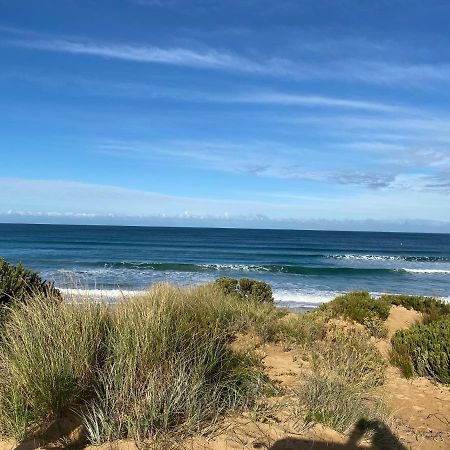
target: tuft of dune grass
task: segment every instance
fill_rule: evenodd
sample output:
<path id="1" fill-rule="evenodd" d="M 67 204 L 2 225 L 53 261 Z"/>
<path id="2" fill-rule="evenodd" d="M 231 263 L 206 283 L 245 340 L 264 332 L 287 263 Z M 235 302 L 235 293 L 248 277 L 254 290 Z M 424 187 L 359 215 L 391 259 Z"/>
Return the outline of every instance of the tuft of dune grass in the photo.
<path id="1" fill-rule="evenodd" d="M 20 439 L 25 436 L 31 426 L 46 423 L 71 406 L 80 402 L 92 384 L 96 376 L 96 368 L 101 357 L 106 324 L 106 312 L 104 307 L 98 304 L 86 303 L 74 305 L 49 301 L 46 297 L 38 296 L 27 303 L 16 303 L 9 311 L 7 321 L 2 330 L 2 344 L 0 350 L 0 430 L 3 434 L 12 435 Z"/>
<path id="2" fill-rule="evenodd" d="M 322 341 L 318 341 L 311 347 L 313 372 L 306 380 L 300 391 L 300 400 L 307 410 L 306 420 L 320 422 L 330 426 L 340 432 L 348 432 L 359 420 L 369 420 L 384 419 L 386 415 L 386 409 L 383 400 L 376 392 L 376 388 L 384 383 L 385 362 L 370 339 L 370 335 L 367 331 L 358 329 L 333 327 L 329 330 L 327 335 Z"/>
<path id="3" fill-rule="evenodd" d="M 261 364 L 253 354 L 237 352 L 229 347 L 235 333 L 257 330 L 265 337 L 269 337 L 278 315 L 273 306 L 246 302 L 226 295 L 212 285 L 183 289 L 166 284 L 156 286 L 140 297 L 128 299 L 114 306 L 90 303 L 51 302 L 37 296 L 25 304 L 16 304 L 8 313 L 8 318 L 3 327 L 0 351 L 0 433 L 20 439 L 43 430 L 54 420 L 70 411 L 74 411 L 83 419 L 88 439 L 95 444 L 118 438 L 155 439 L 170 432 L 187 433 L 198 430 L 205 421 L 212 424 L 224 411 L 249 406 L 262 392 L 268 381 L 262 373 Z"/>

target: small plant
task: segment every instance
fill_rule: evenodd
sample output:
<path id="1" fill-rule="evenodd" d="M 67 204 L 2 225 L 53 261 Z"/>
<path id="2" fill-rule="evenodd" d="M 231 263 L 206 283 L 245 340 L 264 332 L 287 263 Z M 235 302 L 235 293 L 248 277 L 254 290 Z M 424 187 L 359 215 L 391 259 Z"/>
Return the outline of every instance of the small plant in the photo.
<path id="1" fill-rule="evenodd" d="M 213 283 L 226 295 L 237 295 L 238 287 L 238 280 L 230 277 L 223 277 L 218 279 Z"/>
<path id="2" fill-rule="evenodd" d="M 427 324 L 417 325 L 409 329 L 403 330 L 398 330 L 392 338 L 392 344 L 391 361 L 401 369 L 405 377 L 410 377 L 414 374 L 428 377 L 443 383 L 450 383 L 450 317 L 447 316 L 439 320 L 434 321 Z"/>
<path id="3" fill-rule="evenodd" d="M 331 311 L 336 316 L 341 315 L 357 322 L 363 324 L 365 319 L 376 316 L 383 321 L 385 321 L 389 315 L 390 303 L 383 299 L 375 299 L 367 292 L 361 291 L 363 292 L 351 292 L 347 294 L 336 297 L 334 300 L 322 306 L 321 309 Z"/>
<path id="4" fill-rule="evenodd" d="M 242 299 L 263 303 L 273 303 L 274 300 L 272 290 L 270 285 L 264 282 L 247 278 L 242 278 L 239 280 L 228 277 L 223 277 L 216 280 L 214 284 L 226 295 L 236 295 Z"/>
<path id="5" fill-rule="evenodd" d="M 9 304 L 14 300 L 24 302 L 34 296 L 42 296 L 53 299 L 61 300 L 61 295 L 58 289 L 55 288 L 53 283 L 42 280 L 37 273 L 23 267 L 20 262 L 16 267 L 10 264 L 0 257 L 0 306 L 4 306 Z"/>
<path id="6" fill-rule="evenodd" d="M 370 333 L 373 336 L 380 339 L 386 338 L 388 334 L 388 329 L 386 325 L 383 320 L 381 320 L 378 316 L 375 315 L 366 317 L 363 321 L 363 324 L 367 329 Z"/>

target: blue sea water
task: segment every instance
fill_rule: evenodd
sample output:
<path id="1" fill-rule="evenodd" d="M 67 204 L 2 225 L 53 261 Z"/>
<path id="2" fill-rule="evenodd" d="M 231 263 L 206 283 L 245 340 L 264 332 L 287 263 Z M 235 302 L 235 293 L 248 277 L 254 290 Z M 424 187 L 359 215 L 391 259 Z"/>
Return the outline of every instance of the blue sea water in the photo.
<path id="1" fill-rule="evenodd" d="M 272 285 L 276 300 L 287 306 L 302 305 L 307 307 L 330 299 L 339 293 L 354 290 L 367 290 L 375 294 L 387 292 L 432 295 L 450 299 L 450 234 L 440 234 L 269 230 L 186 228 L 0 224 L 0 256 L 13 263 L 21 261 L 28 267 L 41 273 L 44 278 L 55 282 L 57 286 L 66 288 L 101 289 L 113 293 L 119 290 L 141 290 L 157 282 L 167 281 L 184 285 L 201 283 L 223 276 L 250 277 L 266 281 Z"/>

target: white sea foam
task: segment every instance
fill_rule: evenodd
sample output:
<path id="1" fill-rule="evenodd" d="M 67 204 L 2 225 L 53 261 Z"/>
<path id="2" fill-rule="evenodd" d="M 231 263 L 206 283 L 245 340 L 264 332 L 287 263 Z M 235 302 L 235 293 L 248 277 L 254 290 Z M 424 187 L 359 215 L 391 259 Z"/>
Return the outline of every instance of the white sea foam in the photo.
<path id="1" fill-rule="evenodd" d="M 345 254 L 343 255 L 334 255 L 328 256 L 328 258 L 335 259 L 356 260 L 375 260 L 379 261 L 390 260 L 400 260 L 404 258 L 398 256 L 378 255 L 365 255 L 349 254 Z"/>
<path id="2" fill-rule="evenodd" d="M 255 272 L 263 272 L 271 270 L 267 267 L 259 265 L 234 264 L 222 264 L 216 263 L 218 264 L 199 264 L 198 266 L 205 269 L 221 271 L 222 270 L 232 271 Z"/>
<path id="3" fill-rule="evenodd" d="M 340 294 L 342 294 L 338 292 L 324 291 L 301 292 L 297 291 L 279 291 L 275 290 L 273 294 L 275 301 L 280 303 L 287 302 L 305 304 L 317 306 L 319 304 L 330 301 Z"/>
<path id="4" fill-rule="evenodd" d="M 401 270 L 409 273 L 424 274 L 441 274 L 450 275 L 450 269 L 426 269 L 406 268 L 402 268 Z"/>
<path id="5" fill-rule="evenodd" d="M 131 290 L 109 289 L 87 289 L 65 288 L 61 288 L 62 293 L 65 297 L 70 299 L 74 298 L 78 299 L 83 298 L 95 300 L 115 300 L 141 294 L 146 291 L 140 290 Z"/>

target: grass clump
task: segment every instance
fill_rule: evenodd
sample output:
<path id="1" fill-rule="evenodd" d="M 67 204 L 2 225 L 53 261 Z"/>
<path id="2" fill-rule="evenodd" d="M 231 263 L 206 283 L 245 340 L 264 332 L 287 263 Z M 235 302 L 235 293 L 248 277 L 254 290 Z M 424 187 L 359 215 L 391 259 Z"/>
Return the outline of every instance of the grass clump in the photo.
<path id="1" fill-rule="evenodd" d="M 377 396 L 358 392 L 329 378 L 324 378 L 313 374 L 307 378 L 306 383 L 302 391 L 302 400 L 308 407 L 308 412 L 305 418 L 305 422 L 316 422 L 325 424 L 342 433 L 346 433 L 357 423 L 362 419 L 367 420 L 379 420 L 385 416 L 385 407 L 381 398 Z"/>
<path id="2" fill-rule="evenodd" d="M 378 351 L 371 342 L 369 333 L 364 330 L 335 328 L 330 330 L 323 342 L 317 342 L 312 351 L 312 362 L 313 374 L 308 377 L 300 392 L 300 399 L 307 409 L 306 421 L 321 422 L 341 432 L 346 432 L 356 423 L 362 419 L 369 420 L 384 418 L 385 410 L 382 399 L 374 393 L 375 388 L 381 385 L 384 380 L 385 363 Z"/>
<path id="3" fill-rule="evenodd" d="M 273 303 L 274 300 L 272 290 L 270 285 L 264 282 L 247 278 L 236 279 L 228 277 L 223 277 L 215 281 L 216 286 L 220 288 L 222 292 L 228 295 L 231 294 L 235 295 L 240 298 L 254 302 L 269 303 Z"/>
<path id="4" fill-rule="evenodd" d="M 4 342 L 0 350 L 0 433 L 20 439 L 28 435 L 43 431 L 53 420 L 74 410 L 83 419 L 89 441 L 96 443 L 122 438 L 147 439 L 154 440 L 170 433 L 187 433 L 198 430 L 204 422 L 214 422 L 223 411 L 249 406 L 268 387 L 268 381 L 262 373 L 260 361 L 252 354 L 235 350 L 230 345 L 236 332 L 250 329 L 259 325 L 271 305 L 242 301 L 234 296 L 225 295 L 212 284 L 190 289 L 175 288 L 169 285 L 158 285 L 140 297 L 126 300 L 115 306 L 50 302 L 41 296 L 11 308 L 4 330 Z"/>
<path id="5" fill-rule="evenodd" d="M 392 338 L 392 346 L 391 361 L 401 369 L 405 377 L 409 378 L 415 374 L 428 377 L 443 383 L 450 383 L 450 316 L 445 317 L 427 324 L 417 325 L 409 329 L 397 331 Z"/>
<path id="6" fill-rule="evenodd" d="M 0 431 L 4 434 L 22 438 L 34 427 L 44 425 L 64 411 L 80 402 L 87 393 L 95 378 L 95 370 L 102 356 L 102 343 L 106 325 L 104 308 L 98 305 L 90 304 L 72 305 L 49 301 L 43 297 L 37 297 L 27 303 L 16 304 L 9 312 L 8 320 L 3 331 L 3 340 L 0 351 Z"/>
<path id="7" fill-rule="evenodd" d="M 288 316 L 283 320 L 278 323 L 276 339 L 285 343 L 302 345 L 307 348 L 315 342 L 323 339 L 326 334 L 327 320 L 328 320 L 327 316 L 320 311 L 313 311 L 301 314 L 292 314 Z"/>
<path id="8" fill-rule="evenodd" d="M 230 349 L 224 318 L 211 309 L 210 302 L 203 302 L 204 297 L 194 290 L 185 292 L 167 285 L 155 288 L 144 297 L 121 304 L 112 313 L 106 364 L 96 394 L 96 399 L 91 403 L 85 416 L 85 420 L 93 442 L 130 437 L 137 439 L 151 438 L 176 427 L 189 431 L 197 428 L 203 420 L 213 420 L 224 410 L 244 406 L 261 392 L 264 381 L 256 359 L 249 355 L 235 352 Z M 199 321 L 199 313 L 204 317 Z"/>
<path id="9" fill-rule="evenodd" d="M 316 343 L 313 348 L 312 361 L 314 373 L 323 377 L 332 378 L 344 385 L 350 385 L 359 389 L 369 389 L 382 385 L 384 381 L 384 373 L 386 365 L 378 350 L 370 340 L 370 336 L 368 332 L 364 330 L 350 328 L 346 329 L 337 326 L 330 329 L 325 339 Z"/>

